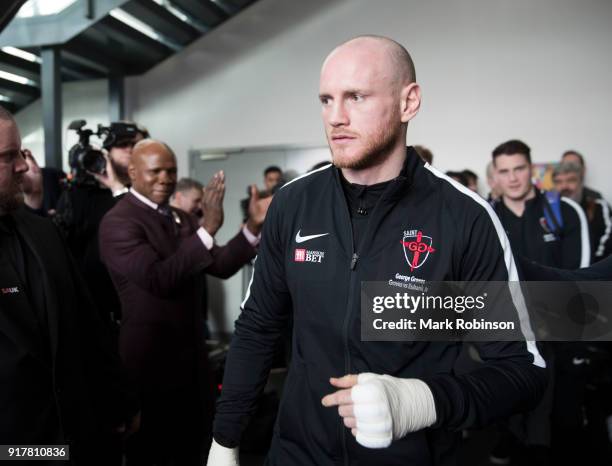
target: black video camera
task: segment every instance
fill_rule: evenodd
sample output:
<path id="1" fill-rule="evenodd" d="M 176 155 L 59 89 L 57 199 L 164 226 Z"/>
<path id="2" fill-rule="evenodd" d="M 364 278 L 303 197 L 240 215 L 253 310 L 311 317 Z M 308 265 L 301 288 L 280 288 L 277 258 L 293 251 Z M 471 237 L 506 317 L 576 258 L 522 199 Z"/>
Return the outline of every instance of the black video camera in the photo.
<path id="1" fill-rule="evenodd" d="M 91 129 L 84 128 L 87 123 L 85 120 L 75 120 L 70 123 L 68 129 L 76 131 L 79 137 L 79 141 L 69 150 L 69 163 L 72 175 L 75 182 L 82 182 L 93 181 L 92 174 L 104 174 L 106 166 L 106 160 L 102 151 L 94 147 L 90 144 L 90 137 L 95 136 L 100 137 L 105 136 L 103 147 L 109 149 L 114 146 L 133 141 L 139 132 L 137 125 L 132 123 L 118 122 L 113 122 L 107 128 L 99 124 L 95 132 Z"/>

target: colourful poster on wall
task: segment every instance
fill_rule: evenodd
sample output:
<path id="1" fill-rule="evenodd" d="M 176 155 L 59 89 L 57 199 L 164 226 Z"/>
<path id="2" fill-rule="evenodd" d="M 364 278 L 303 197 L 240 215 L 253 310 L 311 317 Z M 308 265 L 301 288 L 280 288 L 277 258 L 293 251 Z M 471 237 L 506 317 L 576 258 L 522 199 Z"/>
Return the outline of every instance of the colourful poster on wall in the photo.
<path id="1" fill-rule="evenodd" d="M 539 188 L 545 190 L 554 190 L 554 185 L 552 177 L 553 171 L 558 162 L 549 162 L 545 163 L 534 163 L 533 166 L 532 175 L 534 184 Z"/>

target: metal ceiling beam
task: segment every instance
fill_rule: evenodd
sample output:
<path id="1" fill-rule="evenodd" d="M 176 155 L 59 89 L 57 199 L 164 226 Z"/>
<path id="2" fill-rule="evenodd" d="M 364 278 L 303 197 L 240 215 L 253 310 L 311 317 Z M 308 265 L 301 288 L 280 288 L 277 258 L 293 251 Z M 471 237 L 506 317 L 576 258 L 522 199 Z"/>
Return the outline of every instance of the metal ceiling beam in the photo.
<path id="1" fill-rule="evenodd" d="M 194 40 L 199 36 L 199 32 L 187 23 L 181 20 L 165 8 L 150 0 L 131 0 L 122 7 L 123 10 L 139 19 L 163 35 L 182 45 L 186 45 Z"/>
<path id="2" fill-rule="evenodd" d="M 109 109 L 109 117 L 111 122 L 116 121 L 123 120 L 125 117 L 124 92 L 124 78 L 120 76 L 111 76 L 108 81 Z"/>
<path id="3" fill-rule="evenodd" d="M 12 67 L 15 69 L 19 69 L 26 73 L 38 75 L 40 72 L 40 66 L 38 63 L 29 61 L 10 54 L 0 50 L 0 65 L 7 65 Z"/>
<path id="4" fill-rule="evenodd" d="M 49 165 L 61 166 L 61 147 L 57 148 L 57 138 L 61 138 L 61 129 L 54 128 L 61 119 L 61 78 L 76 80 L 109 77 L 109 105 L 114 118 L 121 118 L 123 114 L 123 76 L 144 72 L 183 46 L 191 42 L 256 0 L 172 0 L 169 9 L 152 0 L 79 0 L 74 4 L 53 17 L 15 18 L 0 37 L 0 47 L 10 45 L 37 53 L 42 48 L 46 57 L 47 64 L 43 66 L 0 51 L 0 69 L 16 74 L 41 83 L 45 124 L 45 131 L 50 131 L 58 137 L 46 138 L 55 148 L 46 148 Z M 17 111 L 41 96 L 41 89 L 0 78 L 0 92 L 12 100 L 5 104 Z M 108 15 L 111 10 L 119 7 L 145 24 L 161 35 L 159 40 L 150 37 L 118 19 Z M 8 12 L 1 0 L 4 11 L 0 12 L 0 25 L 4 13 Z M 55 44 L 63 43 L 61 54 Z M 25 0 L 11 3 L 24 4 Z"/>
<path id="5" fill-rule="evenodd" d="M 232 4 L 237 10 L 241 10 L 245 8 L 255 1 L 257 0 L 224 0 L 227 2 Z"/>
<path id="6" fill-rule="evenodd" d="M 214 26 L 225 20 L 228 16 L 225 12 L 215 5 L 209 0 L 173 0 L 174 3 L 189 14 L 208 26 Z"/>
<path id="7" fill-rule="evenodd" d="M 55 15 L 50 20 L 50 16 L 40 16 L 25 18 L 15 18 L 0 36 L 0 46 L 8 45 L 20 48 L 37 47 L 65 43 L 107 15 L 109 11 L 124 4 L 127 0 L 78 0 L 77 2 Z"/>
<path id="8" fill-rule="evenodd" d="M 40 84 L 40 78 L 41 68 L 39 63 L 29 61 L 4 52 L 0 50 L 0 70 L 5 71 L 22 76 Z M 84 69 L 81 67 L 70 67 L 62 62 L 61 71 L 62 75 L 72 80 L 77 80 L 96 79 L 106 73 L 94 72 L 89 69 Z"/>
<path id="9" fill-rule="evenodd" d="M 66 61 L 71 62 L 105 75 L 112 74 L 124 74 L 126 69 L 122 63 L 114 58 L 108 56 L 106 52 L 102 50 L 97 46 L 78 38 L 62 46 L 62 55 Z"/>
<path id="10" fill-rule="evenodd" d="M 138 31 L 118 20 L 109 16 L 94 25 L 94 29 L 102 32 L 118 41 L 124 41 L 141 51 L 143 55 L 148 55 L 156 61 L 163 59 L 172 53 L 171 49 L 163 44 Z"/>
<path id="11" fill-rule="evenodd" d="M 41 70 L 42 92 L 42 104 L 45 152 L 45 166 L 61 169 L 62 165 L 62 108 L 60 64 L 60 52 L 58 47 L 42 47 L 41 52 L 42 65 Z"/>
<path id="12" fill-rule="evenodd" d="M 0 70 L 5 71 L 22 76 L 40 84 L 40 79 L 41 67 L 39 63 L 30 61 L 5 52 L 0 50 Z M 61 75 L 69 80 L 81 80 L 96 79 L 106 75 L 108 71 L 94 71 L 90 68 L 84 68 L 77 65 L 68 66 L 65 62 L 61 62 Z"/>
<path id="13" fill-rule="evenodd" d="M 178 15 L 181 21 L 188 23 L 190 26 L 198 32 L 198 35 L 202 35 L 208 32 L 211 28 L 200 20 L 182 8 L 174 2 L 171 2 L 166 8 L 174 15 Z"/>
<path id="14" fill-rule="evenodd" d="M 12 103 L 18 107 L 22 107 L 28 104 L 39 97 L 39 94 L 35 96 L 31 96 L 22 94 L 15 93 L 7 89 L 0 88 L 0 94 L 1 94 L 9 98 Z"/>
<path id="15" fill-rule="evenodd" d="M 239 10 L 239 8 L 224 0 L 209 0 L 214 6 L 215 7 L 222 11 L 225 15 L 229 17 L 235 15 Z"/>
<path id="16" fill-rule="evenodd" d="M 40 84 L 40 73 L 27 71 L 20 68 L 5 64 L 0 62 L 0 70 L 20 76 L 28 79 L 36 83 L 38 87 Z"/>
<path id="17" fill-rule="evenodd" d="M 1 33 L 8 24 L 9 24 L 26 0 L 6 0 L 2 2 L 2 8 L 0 11 L 0 31 Z"/>
<path id="18" fill-rule="evenodd" d="M 99 79 L 105 77 L 104 73 L 96 72 L 90 69 L 85 69 L 81 67 L 75 67 L 73 63 L 69 68 L 63 61 L 61 67 L 61 73 L 63 81 L 71 81 L 88 80 Z M 64 57 L 63 53 L 61 57 Z"/>

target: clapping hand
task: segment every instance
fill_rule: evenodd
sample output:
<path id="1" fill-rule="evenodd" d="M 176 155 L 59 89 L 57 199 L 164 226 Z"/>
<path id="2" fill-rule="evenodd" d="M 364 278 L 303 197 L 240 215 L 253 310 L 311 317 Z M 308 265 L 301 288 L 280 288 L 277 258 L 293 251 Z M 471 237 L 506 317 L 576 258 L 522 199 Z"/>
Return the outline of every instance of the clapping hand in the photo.
<path id="1" fill-rule="evenodd" d="M 223 200 L 225 192 L 225 176 L 223 171 L 218 171 L 212 178 L 203 190 L 202 206 L 203 216 L 201 226 L 213 237 L 221 227 L 224 219 L 223 204 Z"/>
<path id="2" fill-rule="evenodd" d="M 269 207 L 274 196 L 268 196 L 260 199 L 256 186 L 252 185 L 250 188 L 250 197 L 248 211 L 248 220 L 246 225 L 248 229 L 252 234 L 257 235 L 260 233 Z"/>

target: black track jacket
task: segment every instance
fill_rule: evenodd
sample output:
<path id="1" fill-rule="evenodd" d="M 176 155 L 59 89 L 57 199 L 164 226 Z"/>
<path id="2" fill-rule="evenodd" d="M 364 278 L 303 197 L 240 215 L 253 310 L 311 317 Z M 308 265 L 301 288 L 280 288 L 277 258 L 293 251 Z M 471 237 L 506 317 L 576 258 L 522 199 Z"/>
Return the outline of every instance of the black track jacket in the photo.
<path id="1" fill-rule="evenodd" d="M 591 256 L 589 236 L 589 229 L 586 216 L 580 205 L 565 196 L 560 198 L 561 215 L 563 220 L 563 225 L 559 233 L 554 233 L 545 218 L 544 209 L 547 201 L 543 192 L 535 187 L 535 197 L 526 201 L 524 214 L 518 218 L 501 200 L 496 203 L 494 208 L 504 227 L 509 238 L 514 253 L 518 256 L 523 256 L 542 265 L 572 270 L 589 266 Z"/>
<path id="2" fill-rule="evenodd" d="M 389 281 L 399 273 L 429 280 L 519 280 L 508 241 L 497 217 L 485 201 L 423 162 L 410 146 L 402 173 L 389 185 L 372 212 L 369 225 L 360 245 L 352 245 L 351 221 L 337 168 L 328 166 L 292 181 L 277 192 L 268 212 L 251 283 L 238 318 L 228 358 L 213 432 L 218 443 L 230 447 L 236 445 L 267 379 L 276 343 L 291 313 L 293 317 L 293 355 L 268 458 L 268 465 L 455 465 L 456 430 L 483 425 L 536 405 L 546 385 L 546 366 L 534 344 L 522 342 L 488 342 L 475 344 L 485 364 L 480 369 L 465 375 L 453 375 L 453 367 L 461 345 L 447 342 L 362 342 L 360 335 L 360 282 L 368 280 Z M 433 392 L 437 414 L 436 425 L 393 442 L 387 449 L 368 449 L 358 445 L 334 408 L 322 407 L 321 397 L 336 390 L 329 383 L 329 377 L 368 372 L 425 380 Z M 430 238 L 435 251 L 412 273 L 401 245 L 404 233 L 415 230 Z"/>

